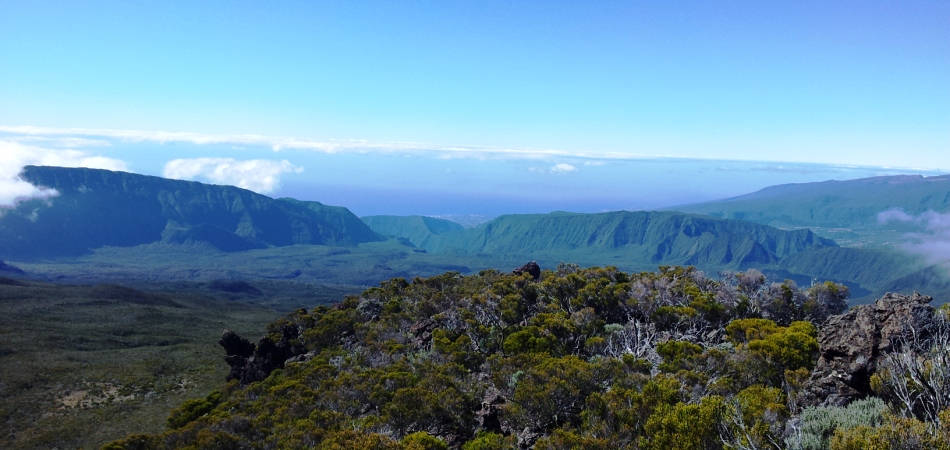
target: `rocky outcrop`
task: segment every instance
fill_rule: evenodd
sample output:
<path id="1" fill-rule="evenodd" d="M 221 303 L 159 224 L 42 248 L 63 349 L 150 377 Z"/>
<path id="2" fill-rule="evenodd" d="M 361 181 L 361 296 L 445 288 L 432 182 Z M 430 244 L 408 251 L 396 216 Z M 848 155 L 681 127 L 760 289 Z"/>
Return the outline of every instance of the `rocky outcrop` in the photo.
<path id="1" fill-rule="evenodd" d="M 513 270 L 512 273 L 515 275 L 522 275 L 526 273 L 528 274 L 535 280 L 539 279 L 541 274 L 541 269 L 535 261 L 532 261 L 520 267 Z"/>
<path id="2" fill-rule="evenodd" d="M 227 380 L 237 379 L 244 385 L 263 380 L 276 369 L 283 368 L 288 360 L 299 361 L 301 356 L 306 354 L 306 348 L 300 341 L 300 330 L 298 326 L 292 323 L 285 323 L 279 330 L 279 336 L 275 341 L 275 336 L 265 336 L 255 345 L 231 331 L 225 331 L 219 343 L 226 351 L 225 360 L 231 368 Z"/>
<path id="3" fill-rule="evenodd" d="M 430 318 L 426 318 L 411 325 L 409 330 L 411 337 L 411 343 L 418 348 L 428 348 L 431 344 L 433 331 L 437 329 L 439 325 L 436 321 Z"/>
<path id="4" fill-rule="evenodd" d="M 255 348 L 254 344 L 230 330 L 226 330 L 218 343 L 225 349 L 226 353 L 225 360 L 231 368 L 227 380 L 240 379 L 249 358 L 253 355 Z"/>
<path id="5" fill-rule="evenodd" d="M 475 417 L 478 430 L 499 433 L 503 432 L 500 416 L 502 408 L 507 401 L 496 388 L 492 386 L 488 389 L 483 397 L 481 404 L 481 408 L 475 413 Z M 483 378 L 488 379 L 487 375 Z"/>
<path id="6" fill-rule="evenodd" d="M 870 378 L 876 371 L 879 358 L 885 353 L 897 350 L 907 343 L 927 339 L 934 320 L 934 308 L 928 305 L 932 298 L 915 293 L 910 296 L 888 293 L 870 305 L 858 306 L 844 314 L 829 317 L 822 326 L 819 335 L 820 356 L 816 366 L 799 395 L 799 406 L 843 406 L 853 401 L 871 395 Z"/>

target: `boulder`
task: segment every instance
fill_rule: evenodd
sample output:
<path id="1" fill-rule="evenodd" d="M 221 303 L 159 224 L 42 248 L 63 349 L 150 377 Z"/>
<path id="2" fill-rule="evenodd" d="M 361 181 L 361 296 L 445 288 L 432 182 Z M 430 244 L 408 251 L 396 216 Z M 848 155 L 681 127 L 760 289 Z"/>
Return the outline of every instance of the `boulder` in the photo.
<path id="1" fill-rule="evenodd" d="M 433 331 L 438 328 L 438 323 L 431 318 L 426 318 L 411 325 L 409 329 L 411 337 L 411 343 L 418 348 L 426 348 L 431 344 Z"/>
<path id="2" fill-rule="evenodd" d="M 306 347 L 299 342 L 300 330 L 298 326 L 292 323 L 286 323 L 279 329 L 280 337 L 275 341 L 272 337 L 264 336 L 256 346 L 245 339 L 230 331 L 226 331 L 219 343 L 226 351 L 225 360 L 231 368 L 227 380 L 237 379 L 244 385 L 263 380 L 273 371 L 283 367 L 287 361 L 301 361 L 298 357 L 306 354 Z"/>
<path id="3" fill-rule="evenodd" d="M 254 352 L 255 348 L 254 344 L 230 330 L 226 330 L 218 343 L 224 348 L 227 356 L 238 356 L 246 358 L 251 356 Z"/>
<path id="4" fill-rule="evenodd" d="M 481 408 L 475 413 L 476 423 L 480 432 L 481 430 L 498 433 L 503 433 L 502 425 L 500 419 L 500 412 L 507 400 L 501 394 L 499 390 L 493 386 L 488 389 L 483 397 L 481 404 Z"/>
<path id="5" fill-rule="evenodd" d="M 843 314 L 829 317 L 819 331 L 819 360 L 799 395 L 798 402 L 802 407 L 813 406 L 844 406 L 855 400 L 871 396 L 870 378 L 876 371 L 879 358 L 885 353 L 899 350 L 903 345 L 927 338 L 934 319 L 934 308 L 928 305 L 933 298 L 915 293 L 910 296 L 889 293 L 872 304 L 859 306 Z"/>
<path id="6" fill-rule="evenodd" d="M 541 274 L 541 269 L 535 261 L 532 261 L 520 267 L 513 270 L 512 273 L 515 275 L 522 275 L 526 273 L 528 274 L 535 280 L 539 279 Z"/>

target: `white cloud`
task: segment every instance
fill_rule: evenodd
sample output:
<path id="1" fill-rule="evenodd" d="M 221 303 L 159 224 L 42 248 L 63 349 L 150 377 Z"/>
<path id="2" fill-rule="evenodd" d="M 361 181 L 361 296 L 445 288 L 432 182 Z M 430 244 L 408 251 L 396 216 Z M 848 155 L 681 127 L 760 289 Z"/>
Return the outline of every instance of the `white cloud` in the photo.
<path id="1" fill-rule="evenodd" d="M 367 153 L 405 155 L 433 155 L 443 158 L 506 159 L 537 159 L 568 158 L 602 160 L 629 160 L 660 159 L 665 157 L 632 154 L 627 152 L 609 152 L 567 151 L 547 149 L 521 149 L 475 146 L 449 146 L 410 142 L 380 142 L 360 140 L 319 140 L 253 135 L 213 135 L 196 133 L 126 130 L 70 128 L 56 128 L 25 126 L 0 126 L 0 132 L 21 136 L 78 136 L 110 138 L 133 142 L 188 143 L 200 145 L 209 144 L 225 144 L 241 146 L 264 146 L 276 152 L 290 149 L 315 151 L 325 153 Z"/>
<path id="2" fill-rule="evenodd" d="M 911 216 L 906 213 L 900 208 L 894 208 L 887 210 L 877 214 L 877 219 L 880 224 L 885 224 L 892 221 L 899 222 L 914 222 L 915 218 Z"/>
<path id="3" fill-rule="evenodd" d="M 945 264 L 950 263 L 950 213 L 940 213 L 932 211 L 927 211 L 918 215 L 909 215 L 901 209 L 896 208 L 878 213 L 878 221 L 883 224 L 892 221 L 915 224 L 923 229 L 918 232 L 908 233 L 903 236 L 909 241 L 902 245 L 904 249 L 916 254 L 922 255 L 929 264 Z"/>
<path id="4" fill-rule="evenodd" d="M 111 147 L 113 143 L 104 139 L 94 139 L 71 137 L 56 137 L 34 136 L 28 135 L 26 136 L 13 136 L 5 137 L 6 140 L 34 145 L 43 145 L 48 147 L 65 148 L 84 148 L 107 147 Z"/>
<path id="5" fill-rule="evenodd" d="M 732 170 L 789 173 L 833 173 L 875 169 L 879 175 L 902 174 L 911 172 L 937 174 L 944 171 L 929 169 L 793 162 L 698 158 L 669 155 L 634 153 L 630 151 L 605 151 L 540 149 L 447 145 L 437 145 L 414 142 L 388 142 L 357 140 L 307 139 L 254 135 L 220 135 L 180 132 L 73 128 L 60 128 L 25 126 L 0 126 L 1 139 L 16 139 L 61 138 L 63 143 L 72 139 L 73 145 L 91 145 L 102 140 L 81 138 L 101 138 L 133 142 L 186 143 L 198 145 L 219 144 L 242 147 L 264 147 L 276 152 L 287 150 L 299 150 L 329 153 L 383 154 L 425 156 L 450 159 L 459 158 L 505 160 L 567 160 L 592 165 L 613 161 L 709 161 L 742 163 Z M 549 169 L 534 169 L 538 171 L 551 173 Z M 749 163 L 760 163 L 750 167 Z"/>
<path id="6" fill-rule="evenodd" d="M 574 172 L 578 170 L 575 166 L 568 164 L 564 163 L 560 163 L 553 166 L 550 170 L 551 173 L 565 173 Z"/>
<path id="7" fill-rule="evenodd" d="M 285 173 L 300 172 L 304 169 L 295 166 L 286 160 L 278 161 L 256 159 L 240 161 L 229 158 L 195 158 L 193 159 L 177 159 L 170 161 L 164 166 L 163 175 L 167 178 L 201 181 L 206 181 L 217 184 L 231 185 L 265 194 L 273 192 L 279 188 L 281 175 Z"/>
<path id="8" fill-rule="evenodd" d="M 559 163 L 554 165 L 549 168 L 545 168 L 531 167 L 527 171 L 535 173 L 554 174 L 564 174 L 579 171 L 576 167 L 572 165 L 564 163 Z"/>
<path id="9" fill-rule="evenodd" d="M 0 140 L 0 208 L 14 207 L 17 202 L 34 198 L 47 198 L 58 194 L 55 190 L 37 187 L 19 178 L 19 175 L 25 165 L 42 165 L 66 167 L 83 167 L 127 171 L 127 164 L 121 160 L 88 154 L 81 151 L 70 149 L 63 150 L 43 148 L 5 140 Z"/>

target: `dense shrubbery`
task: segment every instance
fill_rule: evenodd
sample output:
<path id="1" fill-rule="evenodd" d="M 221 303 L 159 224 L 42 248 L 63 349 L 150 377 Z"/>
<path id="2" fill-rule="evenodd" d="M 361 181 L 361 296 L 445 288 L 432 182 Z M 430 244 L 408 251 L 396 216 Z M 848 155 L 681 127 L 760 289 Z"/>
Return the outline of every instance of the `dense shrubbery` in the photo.
<path id="1" fill-rule="evenodd" d="M 691 268 L 663 267 L 656 273 L 626 274 L 610 267 L 583 269 L 565 264 L 535 279 L 492 271 L 464 277 L 454 272 L 426 279 L 393 279 L 333 306 L 299 311 L 267 329 L 272 335 L 289 326 L 299 327 L 300 342 L 309 352 L 305 361 L 290 363 L 261 382 L 242 386 L 234 380 L 216 395 L 186 403 L 169 417 L 169 430 L 161 436 L 131 436 L 109 448 L 295 448 L 494 449 L 511 448 L 568 449 L 827 448 L 857 448 L 868 443 L 892 442 L 896 437 L 916 432 L 926 445 L 946 445 L 938 433 L 950 422 L 946 409 L 936 419 L 913 408 L 898 421 L 877 400 L 869 406 L 798 411 L 793 398 L 814 365 L 818 353 L 817 327 L 827 316 L 844 311 L 847 288 L 828 282 L 800 290 L 792 282 L 770 283 L 757 271 L 724 274 L 716 281 Z M 879 379 L 882 391 L 894 388 L 893 377 Z M 930 374 L 937 361 L 922 365 Z"/>

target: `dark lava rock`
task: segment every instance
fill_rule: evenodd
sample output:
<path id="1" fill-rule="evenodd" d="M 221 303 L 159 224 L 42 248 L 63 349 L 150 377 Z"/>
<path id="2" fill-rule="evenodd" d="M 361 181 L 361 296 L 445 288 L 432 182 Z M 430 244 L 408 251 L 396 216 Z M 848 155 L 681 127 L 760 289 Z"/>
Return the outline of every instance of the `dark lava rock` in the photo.
<path id="1" fill-rule="evenodd" d="M 219 343 L 226 351 L 225 360 L 231 368 L 227 380 L 237 379 L 244 385 L 263 380 L 272 372 L 277 369 L 283 368 L 286 362 L 306 354 L 306 347 L 299 342 L 300 330 L 298 326 L 292 323 L 285 323 L 279 330 L 279 339 L 275 341 L 273 337 L 267 336 L 263 337 L 256 346 L 245 339 L 230 331 L 226 331 Z"/>
<path id="2" fill-rule="evenodd" d="M 438 323 L 429 317 L 411 325 L 409 331 L 412 336 L 412 342 L 415 346 L 422 347 L 426 347 L 431 343 L 433 331 L 438 328 Z"/>
<path id="3" fill-rule="evenodd" d="M 218 343 L 225 349 L 227 355 L 231 356 L 232 355 L 248 358 L 254 353 L 255 345 L 246 339 L 227 329 Z"/>
<path id="4" fill-rule="evenodd" d="M 844 406 L 855 400 L 871 396 L 870 378 L 876 371 L 879 358 L 886 352 L 898 351 L 906 341 L 927 339 L 933 323 L 934 308 L 928 305 L 932 298 L 915 293 L 910 296 L 888 293 L 870 305 L 858 306 L 844 314 L 829 317 L 822 326 L 819 335 L 820 356 L 816 366 L 799 395 L 799 404 L 804 407 L 811 406 Z"/>
<path id="5" fill-rule="evenodd" d="M 490 387 L 485 394 L 482 400 L 480 409 L 475 414 L 476 422 L 478 429 L 491 432 L 499 433 L 503 433 L 502 425 L 500 419 L 500 412 L 506 400 L 496 388 Z"/>
<path id="6" fill-rule="evenodd" d="M 535 280 L 539 279 L 541 274 L 541 269 L 535 261 L 532 261 L 520 267 L 513 270 L 512 273 L 515 275 L 522 275 L 526 273 L 530 275 Z"/>

